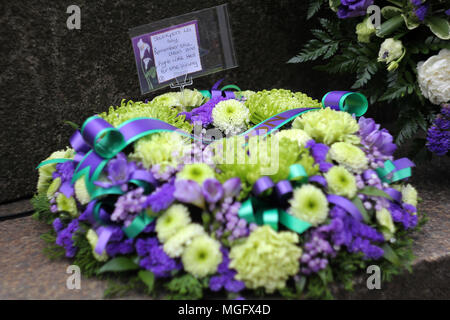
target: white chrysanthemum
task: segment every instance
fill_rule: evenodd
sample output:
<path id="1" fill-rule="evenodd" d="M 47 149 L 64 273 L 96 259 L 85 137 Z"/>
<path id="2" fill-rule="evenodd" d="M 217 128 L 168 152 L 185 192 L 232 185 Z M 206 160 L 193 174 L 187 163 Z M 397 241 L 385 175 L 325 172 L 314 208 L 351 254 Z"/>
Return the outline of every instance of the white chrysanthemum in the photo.
<path id="1" fill-rule="evenodd" d="M 196 237 L 205 234 L 204 228 L 198 224 L 192 223 L 181 229 L 174 235 L 168 239 L 168 241 L 164 243 L 163 249 L 169 256 L 173 258 L 181 256 L 186 246 Z"/>
<path id="2" fill-rule="evenodd" d="M 450 101 L 450 49 L 441 49 L 438 55 L 432 56 L 425 61 L 419 62 L 417 66 L 418 77 L 418 81 L 422 94 L 434 104 L 438 104 L 445 103 Z"/>
<path id="3" fill-rule="evenodd" d="M 403 202 L 414 206 L 416 207 L 417 205 L 417 199 L 418 195 L 417 190 L 410 184 L 405 185 L 407 186 L 402 186 L 402 190 L 401 190 Z"/>
<path id="4" fill-rule="evenodd" d="M 360 148 L 349 143 L 343 142 L 337 142 L 332 145 L 330 149 L 328 154 L 331 158 L 333 160 L 337 162 L 348 170 L 355 173 L 360 173 L 368 168 L 368 160 L 364 152 Z"/>
<path id="5" fill-rule="evenodd" d="M 184 89 L 183 91 L 179 92 L 169 92 L 158 96 L 154 98 L 151 102 L 157 104 L 161 106 L 170 107 L 177 107 L 181 108 L 185 110 L 189 107 L 196 107 L 200 106 L 204 98 L 202 94 L 197 90 Z"/>
<path id="6" fill-rule="evenodd" d="M 191 243 L 187 246 L 182 255 L 182 260 L 185 270 L 196 277 L 204 277 L 215 272 L 222 259 L 222 254 L 220 250 L 220 243 L 206 235 L 202 235 L 193 239 Z"/>
<path id="7" fill-rule="evenodd" d="M 355 176 L 343 167 L 339 166 L 334 166 L 324 175 L 328 184 L 328 188 L 331 192 L 331 193 L 351 198 L 355 196 L 357 189 Z"/>
<path id="8" fill-rule="evenodd" d="M 279 139 L 284 138 L 288 138 L 289 140 L 298 142 L 298 143 L 300 147 L 304 147 L 309 140 L 311 140 L 311 138 L 308 133 L 303 130 L 292 128 L 294 129 L 290 129 L 279 131 L 276 135 Z"/>
<path id="9" fill-rule="evenodd" d="M 85 176 L 83 176 L 77 180 L 74 185 L 75 196 L 78 201 L 82 204 L 84 205 L 90 202 L 91 200 L 89 193 L 86 186 Z"/>
<path id="10" fill-rule="evenodd" d="M 316 226 L 325 221 L 328 215 L 328 202 L 323 192 L 318 188 L 310 184 L 306 184 L 294 190 L 293 197 L 289 202 L 291 206 L 290 212 L 295 216 L 300 219 L 304 221 L 308 222 L 314 226 Z"/>
<path id="11" fill-rule="evenodd" d="M 191 222 L 188 209 L 184 206 L 180 204 L 174 204 L 167 209 L 157 220 L 155 229 L 157 233 L 158 238 L 161 242 L 165 242 L 174 235 L 181 229 Z"/>
<path id="12" fill-rule="evenodd" d="M 212 114 L 213 122 L 214 126 L 225 132 L 226 135 L 230 134 L 234 135 L 239 133 L 245 130 L 249 121 L 249 110 L 245 107 L 244 103 L 234 99 L 230 99 L 223 101 L 219 102 L 213 109 Z"/>
<path id="13" fill-rule="evenodd" d="M 88 241 L 92 248 L 92 252 L 95 259 L 99 261 L 106 261 L 108 260 L 108 256 L 105 249 L 100 256 L 95 250 L 98 240 L 98 236 L 96 232 L 92 229 L 89 229 L 86 234 L 86 237 Z"/>
<path id="14" fill-rule="evenodd" d="M 392 219 L 392 217 L 388 209 L 383 208 L 383 209 L 376 212 L 376 219 L 378 223 L 381 227 L 381 230 L 386 241 L 390 240 L 393 236 L 395 232 L 395 228 L 394 223 Z"/>

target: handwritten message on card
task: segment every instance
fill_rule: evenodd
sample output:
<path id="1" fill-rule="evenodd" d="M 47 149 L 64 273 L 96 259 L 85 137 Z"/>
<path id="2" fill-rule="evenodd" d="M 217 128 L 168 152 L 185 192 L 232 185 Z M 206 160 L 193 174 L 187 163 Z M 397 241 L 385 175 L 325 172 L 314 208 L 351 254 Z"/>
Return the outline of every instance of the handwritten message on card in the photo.
<path id="1" fill-rule="evenodd" d="M 199 51 L 197 25 L 196 20 L 183 25 L 179 25 L 168 29 L 163 30 L 150 36 L 151 43 L 158 81 L 160 83 L 173 79 L 180 76 L 202 70 Z"/>

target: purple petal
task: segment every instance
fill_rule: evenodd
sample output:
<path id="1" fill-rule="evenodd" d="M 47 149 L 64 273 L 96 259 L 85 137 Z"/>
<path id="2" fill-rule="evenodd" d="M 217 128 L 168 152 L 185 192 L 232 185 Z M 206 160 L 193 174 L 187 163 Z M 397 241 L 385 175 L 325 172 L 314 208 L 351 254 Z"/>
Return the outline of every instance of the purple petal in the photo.
<path id="1" fill-rule="evenodd" d="M 198 183 L 192 180 L 175 180 L 175 189 L 174 196 L 177 200 L 181 202 L 193 204 L 199 207 L 204 207 L 204 201 L 201 187 Z"/>
<path id="2" fill-rule="evenodd" d="M 222 185 L 217 179 L 206 179 L 203 183 L 202 189 L 205 200 L 209 203 L 215 203 L 222 199 L 224 192 Z"/>
<path id="3" fill-rule="evenodd" d="M 234 197 L 238 195 L 240 193 L 241 189 L 241 183 L 240 178 L 234 177 L 236 178 L 231 178 L 226 181 L 223 185 L 224 193 L 225 193 L 225 197 Z"/>

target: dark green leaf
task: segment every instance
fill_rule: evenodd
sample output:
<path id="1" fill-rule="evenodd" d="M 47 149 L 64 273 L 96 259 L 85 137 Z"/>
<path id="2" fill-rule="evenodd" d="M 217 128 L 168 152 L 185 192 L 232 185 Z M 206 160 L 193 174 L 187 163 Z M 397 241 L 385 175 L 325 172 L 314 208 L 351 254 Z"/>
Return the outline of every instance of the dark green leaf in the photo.
<path id="1" fill-rule="evenodd" d="M 153 273 L 149 271 L 145 270 L 140 270 L 138 273 L 138 277 L 145 283 L 147 287 L 149 292 L 152 292 L 154 287 L 155 278 Z"/>
<path id="2" fill-rule="evenodd" d="M 118 257 L 109 261 L 102 266 L 98 272 L 98 273 L 111 272 L 120 272 L 124 271 L 135 270 L 139 268 L 138 264 L 135 263 L 132 259 L 125 257 Z"/>
<path id="3" fill-rule="evenodd" d="M 370 196 L 374 196 L 388 198 L 386 199 L 392 200 L 392 198 L 385 192 L 384 191 L 377 188 L 376 187 L 368 186 L 358 191 L 359 193 Z"/>

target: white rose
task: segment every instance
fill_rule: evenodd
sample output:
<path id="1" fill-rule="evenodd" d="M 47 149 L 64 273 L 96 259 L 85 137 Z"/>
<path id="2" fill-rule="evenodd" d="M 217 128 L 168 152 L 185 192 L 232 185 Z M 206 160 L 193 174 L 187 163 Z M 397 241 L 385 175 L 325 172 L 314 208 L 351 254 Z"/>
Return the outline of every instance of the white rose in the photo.
<path id="1" fill-rule="evenodd" d="M 450 101 L 450 50 L 446 49 L 442 49 L 438 55 L 431 56 L 424 62 L 422 61 L 417 64 L 418 77 L 418 81 L 422 94 L 434 104 L 438 104 L 445 103 Z"/>

